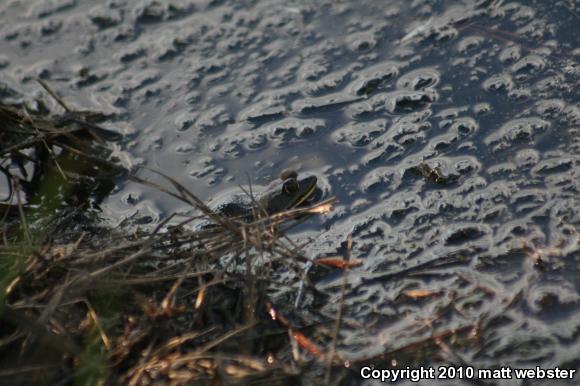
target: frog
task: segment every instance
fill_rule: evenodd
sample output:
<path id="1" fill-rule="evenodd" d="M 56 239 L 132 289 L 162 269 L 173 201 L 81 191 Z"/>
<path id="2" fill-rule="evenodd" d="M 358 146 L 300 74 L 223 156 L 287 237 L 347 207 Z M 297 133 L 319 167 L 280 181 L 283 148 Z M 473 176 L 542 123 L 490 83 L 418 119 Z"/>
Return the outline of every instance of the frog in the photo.
<path id="1" fill-rule="evenodd" d="M 279 179 L 271 183 L 254 203 L 253 205 L 249 205 L 239 202 L 230 202 L 223 205 L 218 209 L 219 213 L 228 217 L 232 217 L 241 218 L 245 220 L 252 220 L 257 213 L 261 213 L 271 215 L 299 207 L 305 206 L 320 199 L 321 191 L 317 184 L 318 181 L 316 176 L 307 176 L 299 179 L 297 172 L 291 169 L 285 169 L 280 175 Z"/>

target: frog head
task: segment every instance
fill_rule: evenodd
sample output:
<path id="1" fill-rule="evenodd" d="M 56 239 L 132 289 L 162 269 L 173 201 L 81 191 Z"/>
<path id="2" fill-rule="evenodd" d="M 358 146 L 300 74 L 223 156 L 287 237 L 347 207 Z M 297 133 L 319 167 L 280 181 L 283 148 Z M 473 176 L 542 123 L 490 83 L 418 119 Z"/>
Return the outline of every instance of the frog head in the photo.
<path id="1" fill-rule="evenodd" d="M 314 176 L 308 176 L 300 179 L 294 170 L 285 170 L 280 174 L 280 179 L 269 188 L 264 196 L 260 199 L 260 203 L 265 210 L 270 214 L 281 212 L 290 209 L 306 205 L 320 195 L 320 190 L 317 186 L 317 178 Z"/>

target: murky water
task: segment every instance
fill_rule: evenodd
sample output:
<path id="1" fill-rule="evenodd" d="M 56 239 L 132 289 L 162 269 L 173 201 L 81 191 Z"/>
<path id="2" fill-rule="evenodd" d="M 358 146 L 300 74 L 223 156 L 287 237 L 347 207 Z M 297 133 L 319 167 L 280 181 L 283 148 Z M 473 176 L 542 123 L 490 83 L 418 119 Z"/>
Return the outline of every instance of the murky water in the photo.
<path id="1" fill-rule="evenodd" d="M 347 294 L 340 353 L 354 360 L 370 357 L 452 328 L 480 324 L 479 344 L 456 354 L 468 363 L 487 368 L 505 362 L 515 367 L 580 365 L 580 278 L 579 274 L 580 178 L 579 32 L 580 4 L 576 1 L 513 1 L 317 2 L 133 1 L 94 2 L 77 0 L 7 1 L 0 4 L 0 96 L 7 99 L 29 99 L 43 95 L 33 78 L 45 79 L 73 107 L 111 113 L 110 127 L 127 135 L 118 154 L 127 165 L 145 165 L 171 175 L 203 199 L 219 202 L 250 180 L 257 191 L 287 166 L 318 177 L 327 197 L 336 196 L 339 202 L 332 214 L 311 221 L 297 232 L 310 240 L 308 254 L 335 254 L 349 233 L 356 240 L 351 254 L 365 263 L 348 275 L 353 290 Z M 155 221 L 173 212 L 190 210 L 156 192 L 133 184 L 122 184 L 101 207 L 112 223 L 136 213 Z M 320 275 L 318 284 L 330 297 L 320 312 L 332 318 L 339 297 L 340 274 Z M 421 299 L 403 296 L 415 289 L 433 293 Z M 301 307 L 306 311 L 312 299 L 306 296 Z"/>

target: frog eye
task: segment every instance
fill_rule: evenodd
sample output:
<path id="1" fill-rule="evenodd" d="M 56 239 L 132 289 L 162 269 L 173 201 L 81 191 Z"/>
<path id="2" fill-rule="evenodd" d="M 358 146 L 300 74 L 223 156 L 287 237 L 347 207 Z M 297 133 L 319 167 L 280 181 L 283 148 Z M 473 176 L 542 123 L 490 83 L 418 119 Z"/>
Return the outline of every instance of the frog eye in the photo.
<path id="1" fill-rule="evenodd" d="M 284 169 L 280 174 L 280 178 L 283 182 L 284 181 L 288 179 L 297 179 L 297 173 L 295 170 L 291 169 L 287 168 L 289 169 Z"/>
<path id="2" fill-rule="evenodd" d="M 287 178 L 283 185 L 283 193 L 287 195 L 293 195 L 297 193 L 298 191 L 299 186 L 298 185 L 298 181 L 294 178 Z"/>

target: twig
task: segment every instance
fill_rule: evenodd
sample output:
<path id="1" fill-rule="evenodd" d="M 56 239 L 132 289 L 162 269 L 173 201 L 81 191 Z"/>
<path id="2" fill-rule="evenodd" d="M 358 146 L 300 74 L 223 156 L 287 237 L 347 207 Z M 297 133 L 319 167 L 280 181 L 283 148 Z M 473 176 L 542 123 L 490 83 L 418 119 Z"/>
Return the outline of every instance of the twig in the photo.
<path id="1" fill-rule="evenodd" d="M 73 111 L 64 103 L 64 102 L 61 98 L 57 96 L 54 92 L 44 81 L 40 79 L 36 79 L 36 80 L 49 94 L 65 111 L 69 113 Z"/>
<path id="2" fill-rule="evenodd" d="M 327 369 L 325 379 L 325 384 L 328 386 L 331 384 L 332 365 L 336 352 L 339 331 L 341 325 L 344 305 L 344 301 L 347 287 L 349 269 L 347 265 L 343 271 L 342 280 L 340 300 L 337 311 L 334 328 L 333 327 L 331 349 L 327 359 Z M 347 262 L 350 260 L 353 241 L 352 238 L 352 234 L 349 234 L 347 238 L 347 245 L 345 259 Z"/>

